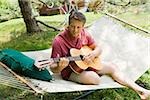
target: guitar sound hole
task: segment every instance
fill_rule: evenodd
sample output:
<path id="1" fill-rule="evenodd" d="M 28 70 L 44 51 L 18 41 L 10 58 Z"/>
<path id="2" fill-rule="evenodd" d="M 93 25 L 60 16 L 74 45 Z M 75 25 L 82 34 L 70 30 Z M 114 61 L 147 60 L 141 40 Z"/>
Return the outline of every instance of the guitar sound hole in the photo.
<path id="1" fill-rule="evenodd" d="M 81 55 L 80 56 L 81 60 L 85 60 L 82 58 L 85 56 Z"/>

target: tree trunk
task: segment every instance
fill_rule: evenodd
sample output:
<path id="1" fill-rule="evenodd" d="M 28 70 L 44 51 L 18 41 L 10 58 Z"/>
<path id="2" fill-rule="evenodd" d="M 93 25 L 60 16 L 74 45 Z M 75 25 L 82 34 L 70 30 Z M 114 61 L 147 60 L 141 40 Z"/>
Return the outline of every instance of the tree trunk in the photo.
<path id="1" fill-rule="evenodd" d="M 26 25 L 27 32 L 30 33 L 40 32 L 41 30 L 37 23 L 35 18 L 32 13 L 31 3 L 30 0 L 18 0 L 21 11 L 24 21 Z"/>

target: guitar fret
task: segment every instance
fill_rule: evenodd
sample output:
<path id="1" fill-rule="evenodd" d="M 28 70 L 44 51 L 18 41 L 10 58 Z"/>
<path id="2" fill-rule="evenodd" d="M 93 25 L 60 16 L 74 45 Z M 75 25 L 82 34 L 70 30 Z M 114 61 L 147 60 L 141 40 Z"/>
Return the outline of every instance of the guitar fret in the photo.
<path id="1" fill-rule="evenodd" d="M 75 56 L 77 57 L 69 57 L 69 61 L 76 61 L 81 60 L 81 57 L 79 56 Z"/>
<path id="2" fill-rule="evenodd" d="M 70 61 L 77 61 L 81 60 L 81 57 L 79 56 L 75 56 L 77 57 L 65 57 Z M 60 60 L 60 58 L 53 58 L 54 62 L 59 62 Z"/>
<path id="3" fill-rule="evenodd" d="M 74 58 L 70 57 L 68 57 L 69 62 L 70 61 L 74 60 Z"/>

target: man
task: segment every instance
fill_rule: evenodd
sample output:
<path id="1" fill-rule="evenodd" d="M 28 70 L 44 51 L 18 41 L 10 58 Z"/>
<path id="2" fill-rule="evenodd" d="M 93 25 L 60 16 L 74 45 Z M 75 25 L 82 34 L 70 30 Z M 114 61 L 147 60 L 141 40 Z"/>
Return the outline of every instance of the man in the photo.
<path id="1" fill-rule="evenodd" d="M 82 57 L 81 58 L 82 61 L 87 65 L 94 62 L 94 60 L 100 56 L 101 52 L 102 52 L 101 47 L 97 44 L 96 43 L 89 33 L 84 29 L 84 25 L 86 21 L 86 19 L 84 15 L 80 12 L 72 12 L 69 17 L 69 24 L 67 28 L 62 32 L 57 35 L 53 41 L 52 48 L 52 53 L 51 57 L 53 58 L 57 58 L 61 57 L 55 64 L 55 62 L 50 64 L 51 66 L 51 70 L 54 72 L 60 72 L 63 79 L 65 80 L 72 81 L 83 84 L 100 84 L 100 75 L 107 74 L 111 76 L 114 80 L 121 84 L 129 87 L 136 91 L 143 100 L 148 98 L 149 95 L 150 97 L 150 90 L 147 90 L 141 87 L 127 77 L 124 76 L 123 73 L 121 73 L 115 64 L 109 63 L 101 63 L 99 67 L 101 68 L 99 69 L 95 69 L 95 68 L 90 66 L 84 70 L 79 73 L 76 72 L 74 68 L 73 70 L 75 64 L 73 64 L 65 57 L 71 56 L 71 54 L 70 50 L 73 48 L 75 48 L 79 50 L 87 45 L 92 51 Z"/>

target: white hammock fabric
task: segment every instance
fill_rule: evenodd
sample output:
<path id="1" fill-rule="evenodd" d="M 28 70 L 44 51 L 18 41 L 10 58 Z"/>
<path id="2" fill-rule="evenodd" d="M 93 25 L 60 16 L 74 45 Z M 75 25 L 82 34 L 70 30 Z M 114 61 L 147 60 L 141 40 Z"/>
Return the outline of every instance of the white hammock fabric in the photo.
<path id="1" fill-rule="evenodd" d="M 53 81 L 49 82 L 33 79 L 30 79 L 32 83 L 42 89 L 43 91 L 51 93 L 64 92 L 82 91 L 87 90 L 93 90 L 107 88 L 116 88 L 123 87 L 122 85 L 118 84 L 119 83 L 113 81 L 113 79 L 105 75 L 100 78 L 101 82 L 101 84 L 97 85 L 86 85 L 80 84 L 73 82 L 63 80 L 59 74 L 55 74 L 54 72 L 54 75 L 51 71 L 49 72 L 53 75 L 54 79 Z M 35 59 L 40 56 L 42 56 L 42 58 L 48 58 L 51 52 L 51 49 L 47 49 L 47 50 L 36 51 L 30 52 L 22 52 L 26 55 L 34 59 Z"/>
<path id="2" fill-rule="evenodd" d="M 148 60 L 150 59 L 149 50 L 150 52 L 150 39 L 143 37 L 136 33 L 132 31 L 132 32 L 123 27 L 119 24 L 117 24 L 110 19 L 106 17 L 102 17 L 102 18 L 96 21 L 88 30 L 93 36 L 96 40 L 97 42 L 101 44 L 103 48 L 102 59 L 103 61 L 107 61 L 112 62 L 118 65 L 120 70 L 124 73 L 126 77 L 130 77 L 133 81 L 137 80 L 142 74 L 150 68 L 150 64 Z M 50 82 L 46 82 L 38 80 L 32 79 L 31 80 L 32 82 L 44 90 L 44 91 L 52 93 L 57 92 L 68 92 L 77 91 L 90 90 L 108 88 L 118 88 L 123 87 L 123 86 L 115 82 L 109 77 L 105 75 L 101 77 L 100 76 L 101 83 L 98 85 L 84 85 L 73 82 L 67 81 L 61 79 L 60 75 L 56 74 L 58 75 L 53 74 L 54 78 L 54 81 Z M 46 50 L 27 52 L 22 52 L 26 55 L 34 59 L 37 57 L 41 56 L 45 58 L 50 57 L 51 52 L 51 48 Z"/>

